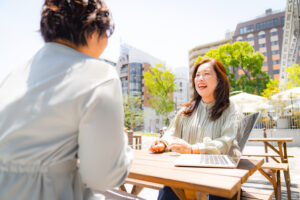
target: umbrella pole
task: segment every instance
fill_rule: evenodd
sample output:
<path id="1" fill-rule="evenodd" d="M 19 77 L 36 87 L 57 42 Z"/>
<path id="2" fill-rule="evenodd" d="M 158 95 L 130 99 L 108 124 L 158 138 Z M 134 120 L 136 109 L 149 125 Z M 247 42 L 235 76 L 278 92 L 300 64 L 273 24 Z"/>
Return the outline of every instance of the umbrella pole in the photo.
<path id="1" fill-rule="evenodd" d="M 267 138 L 266 129 L 265 127 L 263 130 L 263 137 L 266 138 Z M 264 143 L 265 153 L 267 154 L 268 153 L 268 149 L 266 143 Z M 266 162 L 269 162 L 269 160 L 267 156 L 266 156 L 265 160 L 266 158 Z"/>
<path id="2" fill-rule="evenodd" d="M 291 109 L 292 113 L 292 117 L 291 124 L 292 124 L 291 128 L 293 129 L 295 127 L 294 120 L 294 114 L 293 101 L 293 97 L 291 92 L 291 99 L 292 111 Z"/>

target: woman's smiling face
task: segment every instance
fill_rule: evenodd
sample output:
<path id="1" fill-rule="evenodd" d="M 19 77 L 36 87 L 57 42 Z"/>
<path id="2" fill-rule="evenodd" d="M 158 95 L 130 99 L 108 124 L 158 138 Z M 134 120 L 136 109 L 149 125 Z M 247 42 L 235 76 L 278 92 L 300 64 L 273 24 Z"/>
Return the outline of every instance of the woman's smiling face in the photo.
<path id="1" fill-rule="evenodd" d="M 196 92 L 201 96 L 203 101 L 206 103 L 210 103 L 214 101 L 215 100 L 214 96 L 214 92 L 218 84 L 217 77 L 215 70 L 214 71 L 213 67 L 210 62 L 205 62 L 207 63 L 204 63 L 198 67 L 194 81 Z"/>

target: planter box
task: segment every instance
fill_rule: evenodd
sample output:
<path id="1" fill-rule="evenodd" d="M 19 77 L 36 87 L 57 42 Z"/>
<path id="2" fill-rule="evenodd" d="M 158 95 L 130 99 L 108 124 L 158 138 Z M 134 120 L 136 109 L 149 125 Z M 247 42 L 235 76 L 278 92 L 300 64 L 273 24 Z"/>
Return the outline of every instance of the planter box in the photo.
<path id="1" fill-rule="evenodd" d="M 287 129 L 289 126 L 289 120 L 286 118 L 280 118 L 282 119 L 278 119 L 277 122 L 277 128 L 280 129 Z"/>

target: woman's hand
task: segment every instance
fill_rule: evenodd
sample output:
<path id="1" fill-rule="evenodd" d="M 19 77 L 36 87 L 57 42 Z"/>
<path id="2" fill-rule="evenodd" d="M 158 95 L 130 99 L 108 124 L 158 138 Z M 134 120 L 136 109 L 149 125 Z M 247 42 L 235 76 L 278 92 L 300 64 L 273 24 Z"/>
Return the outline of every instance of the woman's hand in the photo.
<path id="1" fill-rule="evenodd" d="M 159 140 L 155 140 L 151 145 L 149 149 L 149 151 L 153 152 L 154 153 L 160 153 L 164 151 L 166 147 L 164 143 L 160 142 Z"/>
<path id="2" fill-rule="evenodd" d="M 171 144 L 169 146 L 168 144 L 168 149 L 173 152 L 177 152 L 183 154 L 191 154 L 192 152 L 192 145 L 191 145 L 184 140 L 179 138 L 174 138 Z"/>

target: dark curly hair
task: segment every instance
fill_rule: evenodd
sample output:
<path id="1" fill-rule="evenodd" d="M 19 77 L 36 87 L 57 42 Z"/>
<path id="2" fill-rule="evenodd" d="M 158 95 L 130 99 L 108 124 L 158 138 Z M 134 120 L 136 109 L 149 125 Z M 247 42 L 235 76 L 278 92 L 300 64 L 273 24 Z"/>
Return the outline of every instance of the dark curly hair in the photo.
<path id="1" fill-rule="evenodd" d="M 210 120 L 214 121 L 218 119 L 222 115 L 223 111 L 227 109 L 229 107 L 230 103 L 229 99 L 230 87 L 229 81 L 224 67 L 221 62 L 215 59 L 211 59 L 205 58 L 196 63 L 194 67 L 192 75 L 193 91 L 193 96 L 191 100 L 191 101 L 184 105 L 182 105 L 187 107 L 182 113 L 183 115 L 190 116 L 193 112 L 198 106 L 202 98 L 198 93 L 196 90 L 194 80 L 198 69 L 202 64 L 206 63 L 210 63 L 213 67 L 214 71 L 216 72 L 217 78 L 218 83 L 214 93 L 215 102 L 213 106 L 210 110 Z"/>
<path id="2" fill-rule="evenodd" d="M 83 46 L 87 44 L 87 38 L 96 31 L 99 35 L 99 37 L 103 36 L 104 34 L 108 34 L 108 38 L 112 34 L 114 30 L 114 26 L 111 15 L 105 3 L 101 0 L 46 0 L 43 7 L 41 20 L 40 25 L 40 30 L 43 38 L 45 42 L 50 42 L 54 41 L 58 39 L 62 39 L 72 43 L 77 46 Z"/>

